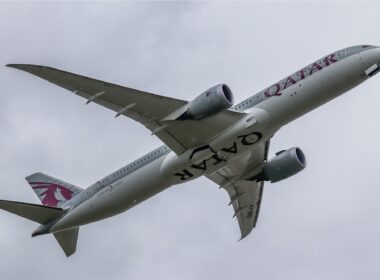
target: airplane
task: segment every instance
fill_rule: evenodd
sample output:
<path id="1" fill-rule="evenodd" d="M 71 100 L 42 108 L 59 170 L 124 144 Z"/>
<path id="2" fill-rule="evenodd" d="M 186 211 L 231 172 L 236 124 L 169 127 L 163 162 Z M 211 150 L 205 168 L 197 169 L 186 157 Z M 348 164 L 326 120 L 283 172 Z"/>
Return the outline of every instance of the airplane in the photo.
<path id="1" fill-rule="evenodd" d="M 360 45 L 346 48 L 327 55 L 234 106 L 232 90 L 225 84 L 219 84 L 205 91 L 189 102 L 121 86 L 45 66 L 25 64 L 8 64 L 7 66 L 30 73 L 68 90 L 86 99 L 86 104 L 96 103 L 114 111 L 115 117 L 126 116 L 142 124 L 161 140 L 164 144 L 84 189 L 41 173 L 35 173 L 25 178 L 41 201 L 42 205 L 14 201 L 0 200 L 0 208 L 40 224 L 32 233 L 32 237 L 52 233 L 67 257 L 76 252 L 79 227 L 119 214 L 172 186 L 205 176 L 227 192 L 241 231 L 241 239 L 245 238 L 257 224 L 263 193 L 264 181 L 274 183 L 288 178 L 303 170 L 306 166 L 306 157 L 300 148 L 295 147 L 277 152 L 274 157 L 268 159 L 269 141 L 281 127 L 360 84 L 380 71 L 380 46 Z"/>

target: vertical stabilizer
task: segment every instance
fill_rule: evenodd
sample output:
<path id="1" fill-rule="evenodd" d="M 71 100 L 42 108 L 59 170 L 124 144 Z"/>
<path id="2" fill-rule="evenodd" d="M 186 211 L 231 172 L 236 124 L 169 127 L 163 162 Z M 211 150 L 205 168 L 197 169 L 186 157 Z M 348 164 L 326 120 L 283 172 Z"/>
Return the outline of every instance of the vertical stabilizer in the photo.
<path id="1" fill-rule="evenodd" d="M 42 173 L 35 173 L 25 178 L 28 182 L 43 204 L 43 205 L 53 207 L 59 207 L 67 201 L 78 194 L 82 191 L 82 189 L 73 185 L 44 174 Z"/>

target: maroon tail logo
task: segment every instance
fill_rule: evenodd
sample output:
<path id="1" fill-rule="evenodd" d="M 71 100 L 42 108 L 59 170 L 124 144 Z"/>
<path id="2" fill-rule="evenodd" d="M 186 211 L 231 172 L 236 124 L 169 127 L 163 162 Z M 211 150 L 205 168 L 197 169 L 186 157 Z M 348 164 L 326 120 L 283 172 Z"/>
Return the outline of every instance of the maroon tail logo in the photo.
<path id="1" fill-rule="evenodd" d="M 60 185 L 55 184 L 51 183 L 37 182 L 30 182 L 33 188 L 41 199 L 42 203 L 46 206 L 57 207 L 58 203 L 64 200 L 68 200 L 72 198 L 73 194 L 73 191 Z"/>

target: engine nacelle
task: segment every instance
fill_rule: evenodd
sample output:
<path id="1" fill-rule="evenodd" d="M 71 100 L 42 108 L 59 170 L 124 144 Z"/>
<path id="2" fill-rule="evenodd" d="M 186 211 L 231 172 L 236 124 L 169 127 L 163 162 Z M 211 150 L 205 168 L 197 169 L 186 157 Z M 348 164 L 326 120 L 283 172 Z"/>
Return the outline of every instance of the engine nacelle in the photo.
<path id="1" fill-rule="evenodd" d="M 225 84 L 219 84 L 209 89 L 201 94 L 193 100 L 189 102 L 186 106 L 186 111 L 181 114 L 176 120 L 195 120 L 214 115 L 222 111 L 229 109 L 233 104 L 233 95 L 229 87 Z"/>
<path id="2" fill-rule="evenodd" d="M 306 158 L 304 154 L 300 148 L 292 148 L 287 150 L 283 151 L 277 153 L 276 156 L 269 160 L 264 167 L 262 175 L 263 179 L 273 182 L 277 182 L 283 180 L 292 176 L 303 170 L 306 166 Z"/>

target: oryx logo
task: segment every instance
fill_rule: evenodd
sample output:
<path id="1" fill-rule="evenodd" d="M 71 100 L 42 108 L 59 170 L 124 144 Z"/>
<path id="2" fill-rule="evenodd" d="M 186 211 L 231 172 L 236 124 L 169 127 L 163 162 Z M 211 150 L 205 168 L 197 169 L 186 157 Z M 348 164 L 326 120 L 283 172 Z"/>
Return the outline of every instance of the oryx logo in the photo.
<path id="1" fill-rule="evenodd" d="M 73 191 L 60 185 L 52 183 L 40 182 L 30 182 L 31 185 L 33 189 L 37 194 L 45 206 L 57 207 L 57 206 L 61 201 L 65 201 L 71 199 L 73 196 Z"/>

